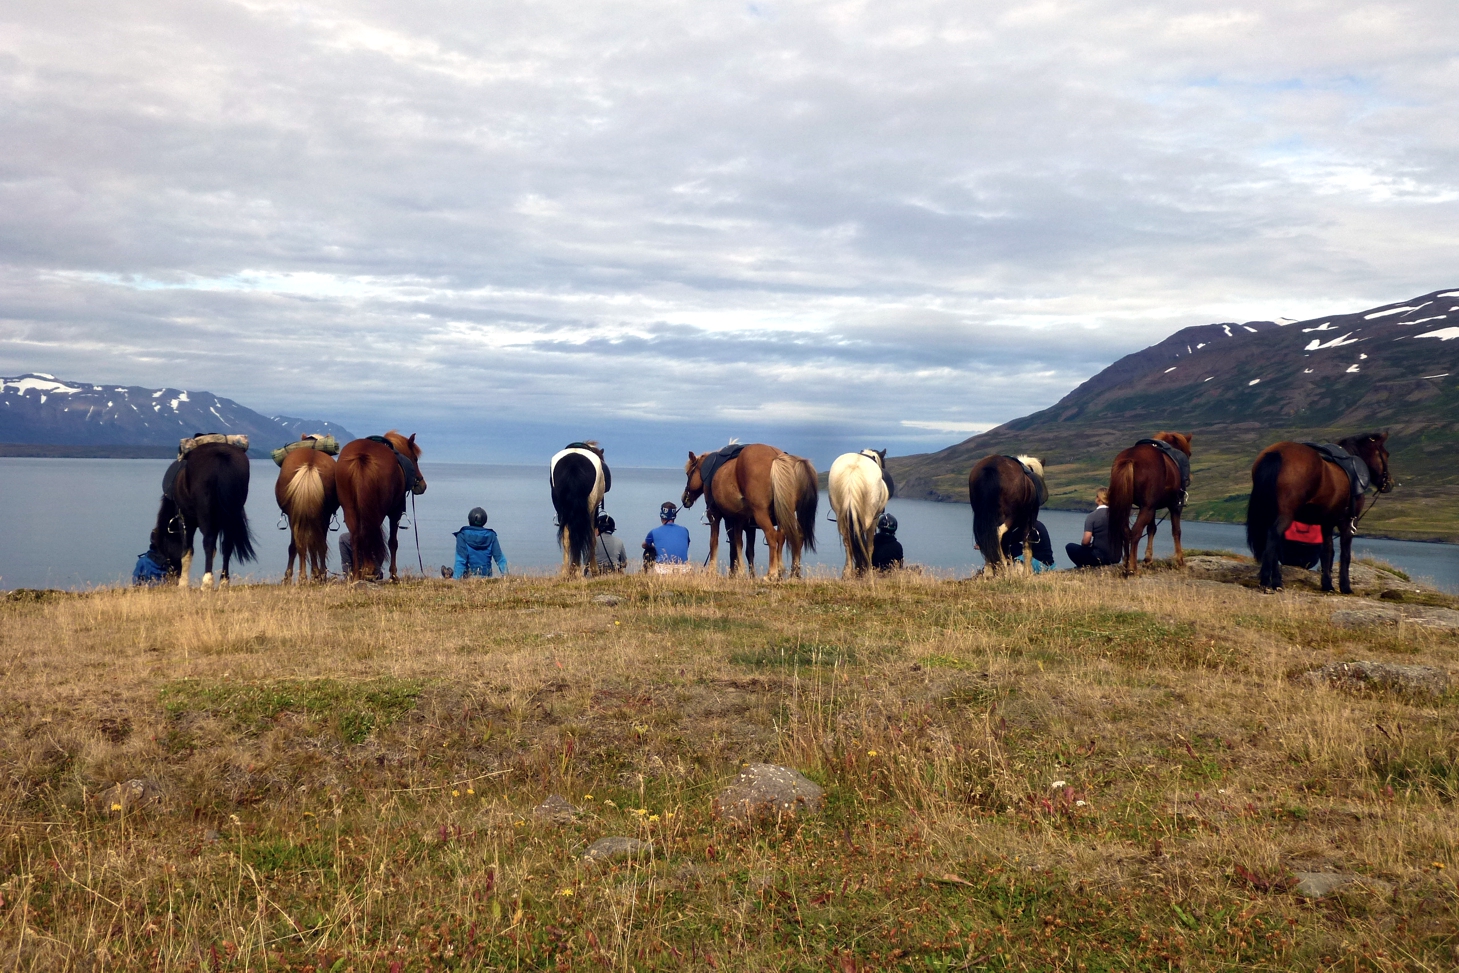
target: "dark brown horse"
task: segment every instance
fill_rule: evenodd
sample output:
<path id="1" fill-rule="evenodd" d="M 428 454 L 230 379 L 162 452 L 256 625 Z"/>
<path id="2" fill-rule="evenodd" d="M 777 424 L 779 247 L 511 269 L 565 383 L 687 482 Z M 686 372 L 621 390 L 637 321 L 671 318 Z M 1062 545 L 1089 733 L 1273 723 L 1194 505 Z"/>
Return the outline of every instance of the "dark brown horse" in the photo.
<path id="1" fill-rule="evenodd" d="M 390 523 L 388 542 L 391 581 L 397 581 L 398 524 L 405 512 L 407 495 L 425 493 L 426 485 L 417 465 L 421 450 L 416 444 L 414 434 L 407 438 L 392 430 L 383 436 L 353 440 L 341 450 L 336 467 L 336 479 L 339 501 L 351 539 L 353 553 L 350 580 L 375 578 L 380 572 L 387 545 L 382 524 L 387 517 Z"/>
<path id="2" fill-rule="evenodd" d="M 1148 534 L 1145 562 L 1148 566 L 1153 560 L 1153 547 L 1157 529 L 1156 514 L 1159 509 L 1168 509 L 1177 565 L 1184 566 L 1180 519 L 1185 501 L 1193 435 L 1162 431 L 1151 438 L 1170 445 L 1184 455 L 1186 464 L 1184 472 L 1179 462 L 1157 446 L 1143 442 L 1119 452 L 1112 465 L 1109 486 L 1109 523 L 1113 538 L 1120 547 L 1126 577 L 1138 573 L 1136 561 L 1141 534 Z M 1131 507 L 1137 507 L 1139 511 L 1132 529 L 1130 523 Z"/>
<path id="3" fill-rule="evenodd" d="M 704 493 L 711 526 L 709 561 L 717 557 L 719 525 L 723 519 L 731 546 L 730 575 L 738 574 L 742 545 L 746 555 L 745 568 L 752 578 L 754 531 L 758 527 L 764 534 L 770 557 L 767 578 L 780 579 L 783 569 L 783 546 L 788 542 L 791 548 L 791 577 L 799 577 L 803 547 L 815 551 L 815 517 L 819 494 L 817 474 L 811 462 L 766 444 L 749 444 L 714 469 L 707 490 L 702 467 L 715 453 L 689 454 L 682 504 L 687 509 Z"/>
<path id="4" fill-rule="evenodd" d="M 1322 527 L 1322 591 L 1332 591 L 1333 529 L 1341 535 L 1340 589 L 1343 594 L 1353 593 L 1349 577 L 1352 538 L 1365 503 L 1366 478 L 1382 493 L 1392 489 L 1386 446 L 1387 433 L 1375 433 L 1341 439 L 1336 445 L 1356 460 L 1357 483 L 1338 463 L 1324 458 L 1324 454 L 1309 444 L 1286 441 L 1265 448 L 1252 466 L 1252 484 L 1246 528 L 1249 547 L 1261 565 L 1261 584 L 1275 591 L 1283 586 L 1280 552 L 1283 536 L 1294 520 Z"/>
<path id="5" fill-rule="evenodd" d="M 202 588 L 212 588 L 214 559 L 220 536 L 223 556 L 220 585 L 228 585 L 230 560 L 236 555 L 240 562 L 252 561 L 255 556 L 245 509 L 251 468 L 245 448 L 219 442 L 197 445 L 173 464 L 164 476 L 164 491 L 152 540 L 172 569 L 178 570 L 180 587 L 188 587 L 195 535 L 201 529 L 206 560 Z"/>
<path id="6" fill-rule="evenodd" d="M 1043 461 L 1030 456 L 1011 457 L 991 454 L 975 464 L 969 474 L 969 496 L 973 514 L 975 543 L 985 559 L 989 577 L 1005 566 L 1002 548 L 1002 537 L 1011 530 L 1019 531 L 1024 538 L 1024 564 L 1032 564 L 1031 541 L 1040 506 L 1047 498 L 1047 490 L 1043 482 Z"/>
<path id="7" fill-rule="evenodd" d="M 321 582 L 327 579 L 328 537 L 330 521 L 339 505 L 336 483 L 336 462 L 329 454 L 313 448 L 297 448 L 285 455 L 276 483 L 275 492 L 277 503 L 288 519 L 291 532 L 284 583 L 289 583 L 293 576 L 295 557 L 299 559 L 299 580 L 304 581 L 306 572 L 306 559 L 314 581 Z"/>

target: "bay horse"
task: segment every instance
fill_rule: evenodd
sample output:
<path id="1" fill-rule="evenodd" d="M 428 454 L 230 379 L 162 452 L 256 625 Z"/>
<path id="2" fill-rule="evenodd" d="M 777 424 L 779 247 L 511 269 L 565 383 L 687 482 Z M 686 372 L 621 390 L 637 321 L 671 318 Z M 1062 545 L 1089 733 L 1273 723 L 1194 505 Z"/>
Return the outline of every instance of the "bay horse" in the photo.
<path id="1" fill-rule="evenodd" d="M 214 587 L 214 558 L 221 538 L 222 562 L 219 586 L 228 585 L 230 561 L 235 555 L 241 563 L 256 559 L 245 509 L 251 473 L 246 448 L 224 443 L 207 443 L 194 447 L 172 464 L 164 476 L 164 489 L 153 535 L 154 546 L 162 553 L 170 569 L 178 571 L 180 587 L 188 587 L 196 533 L 202 530 L 206 569 L 200 586 L 206 589 Z"/>
<path id="2" fill-rule="evenodd" d="M 1156 512 L 1160 509 L 1168 509 L 1177 566 L 1184 566 L 1181 532 L 1181 517 L 1189 483 L 1189 462 L 1193 435 L 1162 431 L 1156 433 L 1152 440 L 1165 443 L 1184 455 L 1184 467 L 1160 447 L 1144 441 L 1120 452 L 1112 463 L 1108 492 L 1109 526 L 1124 565 L 1123 572 L 1126 577 L 1137 574 L 1137 557 L 1139 541 L 1143 534 L 1148 537 L 1144 562 L 1149 566 L 1153 561 L 1153 547 L 1157 529 Z M 1137 507 L 1139 512 L 1132 528 L 1130 522 L 1131 507 Z"/>
<path id="3" fill-rule="evenodd" d="M 779 579 L 783 572 L 783 548 L 788 542 L 791 549 L 791 577 L 800 577 L 802 549 L 815 550 L 815 516 L 819 499 L 818 476 L 810 461 L 765 444 L 733 445 L 724 450 L 695 455 L 691 450 L 685 468 L 686 482 L 681 505 L 688 509 L 703 494 L 711 526 L 709 561 L 717 557 L 719 523 L 724 521 L 731 546 L 730 575 L 738 574 L 742 545 L 746 554 L 745 569 L 749 577 L 754 577 L 753 562 L 754 531 L 757 527 L 764 535 L 769 552 L 768 578 Z M 718 462 L 721 452 L 734 452 L 733 456 Z M 709 483 L 705 484 L 704 467 L 709 463 Z"/>
<path id="4" fill-rule="evenodd" d="M 1246 526 L 1248 545 L 1261 566 L 1261 586 L 1274 591 L 1284 586 L 1280 558 L 1282 537 L 1294 520 L 1322 527 L 1321 590 L 1332 592 L 1333 529 L 1337 529 L 1341 538 L 1339 589 L 1343 595 L 1353 593 L 1349 575 L 1352 539 L 1366 500 L 1365 491 L 1370 481 L 1381 494 L 1390 491 L 1393 485 L 1388 466 L 1387 433 L 1373 433 L 1340 439 L 1336 444 L 1357 462 L 1352 464 L 1356 479 L 1312 444 L 1283 441 L 1267 447 L 1258 456 L 1252 468 L 1252 484 Z"/>
<path id="5" fill-rule="evenodd" d="M 1014 457 L 990 455 L 977 462 L 969 472 L 969 499 L 973 514 L 973 529 L 976 545 L 984 557 L 990 577 L 1005 567 L 1001 538 L 1011 530 L 1018 531 L 1024 539 L 1024 564 L 1032 564 L 1031 543 L 1040 506 L 1047 500 L 1047 489 L 1044 483 L 1042 461 L 1031 456 L 1021 455 Z"/>
<path id="6" fill-rule="evenodd" d="M 284 457 L 275 487 L 275 495 L 279 508 L 288 518 L 290 533 L 287 564 L 283 579 L 285 585 L 292 580 L 296 555 L 299 562 L 299 581 L 306 579 L 306 561 L 313 581 L 321 582 L 327 579 L 329 522 L 340 505 L 336 485 L 336 461 L 328 453 L 312 448 L 297 448 Z"/>
<path id="7" fill-rule="evenodd" d="M 336 482 L 339 501 L 351 539 L 353 553 L 350 580 L 367 579 L 378 576 L 385 557 L 387 545 L 382 523 L 388 518 L 390 525 L 388 543 L 391 582 L 397 581 L 398 524 L 405 512 L 407 494 L 424 494 L 427 484 L 419 471 L 418 462 L 421 451 L 413 434 L 407 438 L 392 429 L 383 436 L 354 440 L 341 449 L 336 466 Z"/>
<path id="8" fill-rule="evenodd" d="M 595 540 L 594 525 L 605 495 L 611 488 L 611 473 L 605 461 L 603 450 L 595 440 L 570 444 L 552 457 L 549 466 L 549 482 L 558 525 L 557 538 L 563 557 L 562 576 L 581 575 L 584 568 L 592 575 L 598 574 L 597 562 L 592 552 Z"/>
<path id="9" fill-rule="evenodd" d="M 865 449 L 858 452 L 841 454 L 832 464 L 828 479 L 828 493 L 846 555 L 843 577 L 848 578 L 865 573 L 870 566 L 874 537 L 878 521 L 894 491 L 894 482 L 885 468 L 886 450 Z"/>

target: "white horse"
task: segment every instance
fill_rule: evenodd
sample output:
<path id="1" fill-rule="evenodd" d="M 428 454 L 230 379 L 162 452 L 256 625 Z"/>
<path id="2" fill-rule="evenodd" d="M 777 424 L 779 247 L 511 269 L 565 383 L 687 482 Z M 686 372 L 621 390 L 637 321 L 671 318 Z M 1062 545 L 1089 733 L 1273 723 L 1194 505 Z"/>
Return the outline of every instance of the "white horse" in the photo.
<path id="1" fill-rule="evenodd" d="M 846 554 L 846 562 L 842 577 L 850 577 L 862 573 L 870 566 L 874 535 L 879 518 L 894 490 L 892 479 L 885 469 L 885 450 L 866 449 L 859 452 L 842 454 L 831 466 L 828 483 L 830 499 Z"/>

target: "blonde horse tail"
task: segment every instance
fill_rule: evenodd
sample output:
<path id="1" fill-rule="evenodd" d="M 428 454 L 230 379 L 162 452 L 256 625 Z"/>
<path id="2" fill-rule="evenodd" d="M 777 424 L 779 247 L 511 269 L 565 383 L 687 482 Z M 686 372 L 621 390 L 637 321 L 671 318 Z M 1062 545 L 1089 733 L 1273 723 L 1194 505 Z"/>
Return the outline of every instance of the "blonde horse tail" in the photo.
<path id="1" fill-rule="evenodd" d="M 326 495 L 323 479 L 318 469 L 312 465 L 306 464 L 297 469 L 285 489 L 285 498 L 288 505 L 289 519 L 295 543 L 301 555 L 311 554 L 326 544 L 322 516 Z"/>
<path id="2" fill-rule="evenodd" d="M 801 546 L 815 552 L 815 524 L 819 493 L 816 470 L 808 460 L 783 453 L 775 458 L 771 465 L 772 499 L 773 511 L 777 525 L 794 546 Z"/>

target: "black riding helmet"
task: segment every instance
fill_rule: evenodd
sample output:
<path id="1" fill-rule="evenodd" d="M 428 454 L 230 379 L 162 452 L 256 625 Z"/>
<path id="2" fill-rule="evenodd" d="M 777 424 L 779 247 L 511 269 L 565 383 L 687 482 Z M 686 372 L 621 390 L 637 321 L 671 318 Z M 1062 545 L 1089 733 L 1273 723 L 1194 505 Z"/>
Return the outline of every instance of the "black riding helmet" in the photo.
<path id="1" fill-rule="evenodd" d="M 898 523 L 895 517 L 888 513 L 883 513 L 878 522 L 878 529 L 888 533 L 896 533 L 898 527 Z"/>
<path id="2" fill-rule="evenodd" d="M 611 534 L 616 530 L 616 524 L 613 518 L 605 514 L 600 514 L 597 519 L 595 525 L 596 530 L 600 533 Z"/>
<path id="3" fill-rule="evenodd" d="M 483 527 L 487 522 L 488 516 L 485 510 L 480 507 L 474 507 L 468 514 L 468 524 L 473 527 Z"/>

